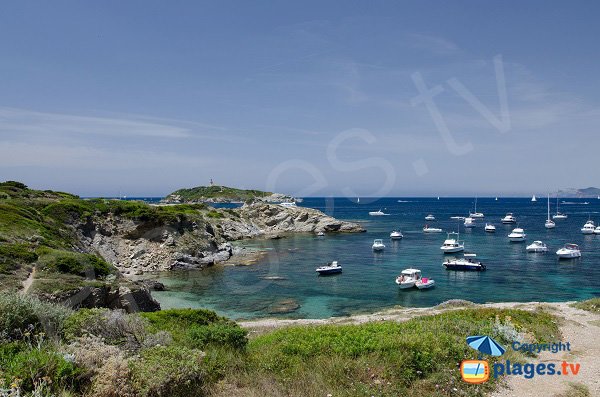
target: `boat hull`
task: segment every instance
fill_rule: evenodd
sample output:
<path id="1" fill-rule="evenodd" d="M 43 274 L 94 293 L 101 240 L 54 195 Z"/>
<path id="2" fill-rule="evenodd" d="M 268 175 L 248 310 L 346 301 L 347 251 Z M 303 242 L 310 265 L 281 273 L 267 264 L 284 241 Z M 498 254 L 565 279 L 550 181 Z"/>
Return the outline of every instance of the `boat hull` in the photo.
<path id="1" fill-rule="evenodd" d="M 315 271 L 319 274 L 317 275 L 329 275 L 342 273 L 342 269 L 341 268 L 339 269 L 329 269 L 317 270 Z"/>
<path id="2" fill-rule="evenodd" d="M 449 253 L 456 253 L 464 251 L 464 247 L 457 247 L 447 248 L 441 247 L 440 249 L 442 250 L 444 254 Z"/>
<path id="3" fill-rule="evenodd" d="M 460 264 L 444 263 L 443 266 L 447 269 L 445 270 L 462 271 L 482 271 L 486 270 L 486 269 L 485 265 L 481 264 L 474 263 L 472 264 Z"/>
<path id="4" fill-rule="evenodd" d="M 429 280 L 425 283 L 421 282 L 420 284 L 419 282 L 415 283 L 415 285 L 418 289 L 427 289 L 431 288 L 435 286 L 435 281 L 433 280 Z"/>

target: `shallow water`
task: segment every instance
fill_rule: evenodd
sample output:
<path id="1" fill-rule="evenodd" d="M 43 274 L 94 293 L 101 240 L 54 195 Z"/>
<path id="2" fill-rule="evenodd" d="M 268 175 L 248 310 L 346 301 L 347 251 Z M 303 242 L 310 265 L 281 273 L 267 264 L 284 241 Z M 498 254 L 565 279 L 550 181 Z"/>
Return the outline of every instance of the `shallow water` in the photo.
<path id="1" fill-rule="evenodd" d="M 396 305 L 407 306 L 431 306 L 449 299 L 464 299 L 477 302 L 520 301 L 562 301 L 588 298 L 600 295 L 600 235 L 581 235 L 580 229 L 590 215 L 594 221 L 600 220 L 600 199 L 568 199 L 580 203 L 587 201 L 591 204 L 561 205 L 561 211 L 569 215 L 568 220 L 556 220 L 557 228 L 550 230 L 545 229 L 546 201 L 541 199 L 534 204 L 528 199 L 479 198 L 477 210 L 487 215 L 475 229 L 464 229 L 460 223 L 461 239 L 465 241 L 466 250 L 474 251 L 487 267 L 485 272 L 448 272 L 441 266 L 444 257 L 439 248 L 446 236 L 445 232 L 457 230 L 459 223 L 449 216 L 467 214 L 474 204 L 471 198 L 408 198 L 401 201 L 389 198 L 359 204 L 344 198 L 307 198 L 301 205 L 319 209 L 341 219 L 363 222 L 368 233 L 346 234 L 330 234 L 323 238 L 306 235 L 298 235 L 279 240 L 244 242 L 248 246 L 268 250 L 264 259 L 252 266 L 217 266 L 201 271 L 161 274 L 156 277 L 167 285 L 169 291 L 153 293 L 164 308 L 180 307 L 209 308 L 234 319 L 271 316 L 286 318 L 323 318 L 377 310 Z M 393 279 L 401 270 L 410 267 L 420 268 L 424 276 L 435 279 L 436 287 L 430 290 L 399 290 Z M 509 243 L 507 236 L 515 225 L 502 225 L 499 218 L 512 211 L 527 234 L 527 243 Z M 558 260 L 554 252 L 566 243 L 578 243 L 582 251 L 582 258 L 577 260 Z M 343 274 L 319 278 L 315 272 L 316 266 L 337 259 L 343 267 Z M 526 253 L 525 246 L 535 240 L 542 240 L 549 246 L 550 252 L 543 254 Z M 371 246 L 374 238 L 382 238 L 387 247 L 383 253 L 372 253 Z M 424 235 L 421 230 L 425 223 L 443 228 L 445 233 Z M 405 237 L 400 241 L 389 241 L 389 232 L 400 227 Z M 299 305 L 298 309 L 289 313 L 274 313 L 283 302 L 290 306 Z M 484 233 L 485 221 L 496 224 L 496 234 Z M 391 216 L 370 217 L 367 212 L 381 209 Z M 427 222 L 423 218 L 430 213 L 437 217 L 437 221 Z"/>

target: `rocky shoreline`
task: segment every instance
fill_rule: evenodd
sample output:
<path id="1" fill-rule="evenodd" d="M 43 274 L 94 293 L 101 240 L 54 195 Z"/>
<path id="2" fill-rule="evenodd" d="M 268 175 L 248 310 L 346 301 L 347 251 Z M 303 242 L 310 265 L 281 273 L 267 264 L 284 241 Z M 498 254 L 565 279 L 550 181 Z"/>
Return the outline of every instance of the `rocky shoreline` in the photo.
<path id="1" fill-rule="evenodd" d="M 115 216 L 92 219 L 77 227 L 78 237 L 86 251 L 98 253 L 106 260 L 116 267 L 123 276 L 128 277 L 150 272 L 199 269 L 249 254 L 242 248 L 233 246 L 230 242 L 255 238 L 281 238 L 293 233 L 315 233 L 321 231 L 331 233 L 348 233 L 365 231 L 361 225 L 336 219 L 317 210 L 303 207 L 289 207 L 261 202 L 256 202 L 237 209 L 217 210 L 212 212 L 212 218 L 205 218 L 204 222 L 193 222 L 185 220 L 164 224 L 148 221 L 125 219 Z"/>

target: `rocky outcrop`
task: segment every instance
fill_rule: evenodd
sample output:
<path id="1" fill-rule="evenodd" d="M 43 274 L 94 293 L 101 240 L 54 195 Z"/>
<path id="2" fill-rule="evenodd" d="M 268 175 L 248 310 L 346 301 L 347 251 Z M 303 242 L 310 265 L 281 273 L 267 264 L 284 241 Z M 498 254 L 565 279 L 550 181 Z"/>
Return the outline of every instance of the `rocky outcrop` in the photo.
<path id="1" fill-rule="evenodd" d="M 151 295 L 149 289 L 143 286 L 106 285 L 96 287 L 86 286 L 60 293 L 54 294 L 41 294 L 39 298 L 49 301 L 59 303 L 75 309 L 80 308 L 99 308 L 122 309 L 129 313 L 136 312 L 148 312 L 160 310 L 160 305 Z"/>
<path id="2" fill-rule="evenodd" d="M 294 233 L 301 232 L 312 233 L 321 231 L 326 232 L 364 232 L 365 230 L 361 225 L 351 222 L 342 221 L 327 215 L 320 211 L 314 209 L 302 207 L 285 207 L 278 205 L 272 205 L 260 203 L 249 205 L 245 205 L 240 210 L 240 215 L 246 224 L 250 225 L 265 234 Z"/>
<path id="3" fill-rule="evenodd" d="M 94 218 L 78 228 L 79 238 L 86 250 L 97 253 L 115 266 L 124 276 L 132 276 L 155 271 L 200 269 L 211 265 L 229 260 L 232 256 L 239 254 L 241 249 L 232 246 L 230 242 L 250 238 L 278 238 L 288 233 L 341 232 L 360 232 L 365 230 L 358 224 L 338 220 L 317 210 L 300 207 L 289 207 L 261 202 L 255 202 L 234 210 L 214 210 L 218 217 L 199 217 L 195 222 L 184 219 L 166 224 L 149 221 L 139 221 L 111 216 L 103 218 Z"/>

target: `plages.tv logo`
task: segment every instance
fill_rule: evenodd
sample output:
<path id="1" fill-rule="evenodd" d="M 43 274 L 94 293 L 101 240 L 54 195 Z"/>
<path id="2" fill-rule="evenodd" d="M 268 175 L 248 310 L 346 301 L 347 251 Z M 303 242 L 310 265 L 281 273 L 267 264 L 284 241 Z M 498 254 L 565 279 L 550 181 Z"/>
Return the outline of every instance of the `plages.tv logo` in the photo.
<path id="1" fill-rule="evenodd" d="M 477 360 L 463 360 L 460 367 L 461 374 L 463 381 L 473 384 L 478 384 L 487 382 L 492 374 L 494 378 L 505 375 L 512 376 L 522 376 L 527 379 L 531 379 L 535 376 L 551 376 L 555 375 L 562 376 L 577 376 L 581 368 L 580 363 L 571 363 L 564 361 L 557 363 L 553 362 L 531 363 L 522 364 L 518 362 L 512 362 L 509 360 L 495 362 L 492 369 L 488 362 L 482 359 L 483 354 L 494 356 L 501 356 L 506 352 L 505 348 L 488 336 L 469 336 L 466 340 L 468 345 L 479 352 L 479 356 Z M 515 351 L 522 352 L 538 353 L 545 351 L 555 354 L 572 350 L 569 342 L 565 343 L 561 342 L 537 344 L 538 343 L 521 343 L 516 341 L 511 344 L 511 348 Z"/>
<path id="2" fill-rule="evenodd" d="M 479 360 L 466 360 L 462 361 L 460 369 L 463 381 L 473 384 L 479 384 L 488 381 L 490 376 L 490 370 L 488 362 L 480 358 Z M 467 339 L 467 344 L 471 347 L 479 351 L 481 357 L 481 354 L 486 354 L 496 356 L 501 356 L 506 351 L 501 345 L 488 336 L 469 336 Z"/>

